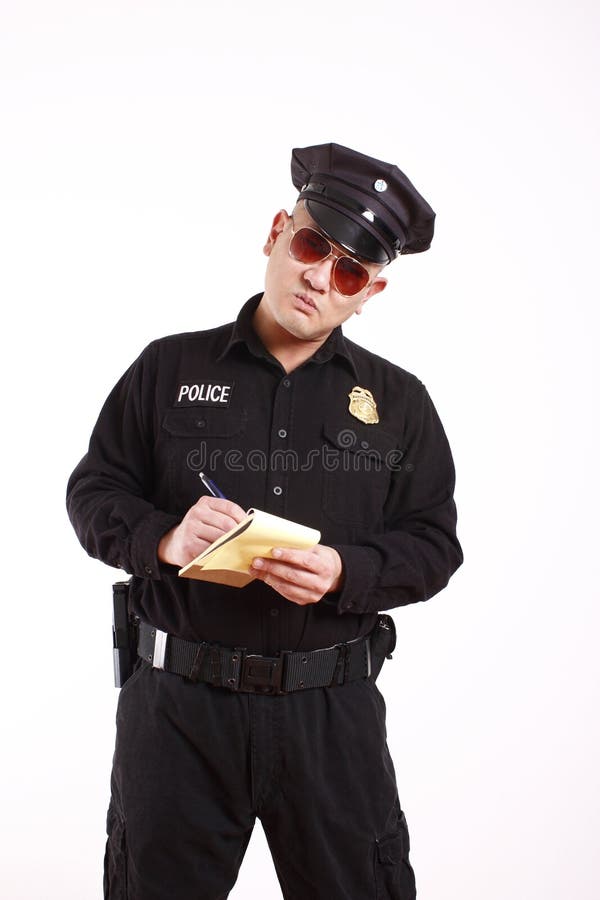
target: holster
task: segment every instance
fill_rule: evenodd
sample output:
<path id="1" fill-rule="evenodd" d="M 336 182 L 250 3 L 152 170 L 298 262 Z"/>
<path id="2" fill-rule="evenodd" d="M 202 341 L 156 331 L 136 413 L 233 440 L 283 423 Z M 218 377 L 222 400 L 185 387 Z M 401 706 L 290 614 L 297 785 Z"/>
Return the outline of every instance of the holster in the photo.
<path id="1" fill-rule="evenodd" d="M 137 619 L 131 615 L 129 601 L 130 581 L 113 583 L 113 658 L 115 687 L 121 688 L 132 674 L 137 658 Z"/>
<path id="2" fill-rule="evenodd" d="M 378 676 L 386 658 L 391 660 L 396 644 L 396 632 L 394 620 L 388 614 L 380 614 L 376 625 L 370 636 L 371 662 L 371 674 L 374 681 Z"/>

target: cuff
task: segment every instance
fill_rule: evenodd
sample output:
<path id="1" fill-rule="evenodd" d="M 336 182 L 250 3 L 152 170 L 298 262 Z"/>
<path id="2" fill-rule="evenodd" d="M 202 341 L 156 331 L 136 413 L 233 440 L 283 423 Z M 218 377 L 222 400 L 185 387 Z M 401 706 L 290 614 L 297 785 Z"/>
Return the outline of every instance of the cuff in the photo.
<path id="1" fill-rule="evenodd" d="M 369 609 L 368 598 L 371 588 L 375 584 L 377 571 L 373 559 L 373 551 L 365 547 L 346 545 L 331 545 L 340 555 L 343 565 L 344 579 L 341 591 L 336 595 L 337 601 L 337 611 L 340 615 L 345 613 L 360 614 L 373 611 Z"/>
<path id="2" fill-rule="evenodd" d="M 139 523 L 132 536 L 131 550 L 132 574 L 146 579 L 161 580 L 161 566 L 157 555 L 158 545 L 162 537 L 182 520 L 178 517 L 161 511 L 155 510 L 143 518 Z"/>

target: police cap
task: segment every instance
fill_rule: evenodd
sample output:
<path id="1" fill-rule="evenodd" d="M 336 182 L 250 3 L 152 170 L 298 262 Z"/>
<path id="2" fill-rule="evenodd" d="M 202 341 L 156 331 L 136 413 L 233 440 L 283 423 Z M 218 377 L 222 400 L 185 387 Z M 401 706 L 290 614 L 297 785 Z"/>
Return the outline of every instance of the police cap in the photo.
<path id="1" fill-rule="evenodd" d="M 294 185 L 300 191 L 299 200 L 304 198 L 309 213 L 324 232 L 334 241 L 361 258 L 383 264 L 390 262 L 398 255 L 426 251 L 433 237 L 435 213 L 400 169 L 395 166 L 334 143 L 305 147 L 292 150 L 291 172 Z"/>

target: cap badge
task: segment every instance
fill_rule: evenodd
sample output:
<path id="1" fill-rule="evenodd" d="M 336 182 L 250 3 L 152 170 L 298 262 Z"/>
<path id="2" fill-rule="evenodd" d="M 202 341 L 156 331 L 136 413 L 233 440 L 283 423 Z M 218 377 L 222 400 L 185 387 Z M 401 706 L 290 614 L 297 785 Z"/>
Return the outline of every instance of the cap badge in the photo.
<path id="1" fill-rule="evenodd" d="M 379 420 L 376 404 L 372 393 L 367 389 L 356 385 L 348 395 L 350 400 L 349 407 L 349 412 L 355 417 L 366 424 L 377 424 Z"/>
<path id="2" fill-rule="evenodd" d="M 382 179 L 377 179 L 373 185 L 374 189 L 378 192 L 382 192 L 386 191 L 388 186 L 386 181 Z"/>

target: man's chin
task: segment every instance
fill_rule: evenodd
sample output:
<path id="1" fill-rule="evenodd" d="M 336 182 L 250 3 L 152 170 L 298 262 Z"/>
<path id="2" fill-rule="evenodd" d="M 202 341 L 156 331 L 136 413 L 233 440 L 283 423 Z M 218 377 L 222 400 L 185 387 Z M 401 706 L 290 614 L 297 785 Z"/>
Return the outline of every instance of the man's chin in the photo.
<path id="1" fill-rule="evenodd" d="M 310 321 L 310 317 L 301 312 L 296 315 L 288 316 L 280 323 L 290 336 L 302 341 L 321 341 L 323 338 L 315 322 Z"/>

